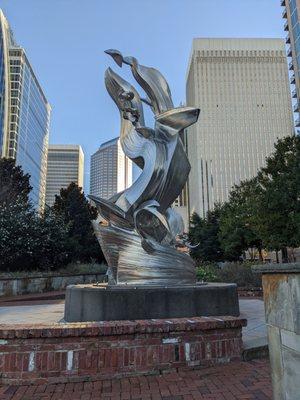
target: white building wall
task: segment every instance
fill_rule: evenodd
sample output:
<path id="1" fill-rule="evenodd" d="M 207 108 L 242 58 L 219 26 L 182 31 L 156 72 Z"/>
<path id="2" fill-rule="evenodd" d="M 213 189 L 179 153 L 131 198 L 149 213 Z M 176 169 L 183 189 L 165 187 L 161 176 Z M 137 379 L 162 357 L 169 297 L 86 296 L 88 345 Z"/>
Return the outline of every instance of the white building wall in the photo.
<path id="1" fill-rule="evenodd" d="M 61 188 L 67 188 L 71 182 L 76 183 L 79 187 L 83 188 L 84 162 L 84 154 L 80 145 L 49 145 L 48 154 L 46 188 L 46 203 L 48 206 L 52 206 L 55 200 L 55 195 L 59 195 Z"/>
<path id="2" fill-rule="evenodd" d="M 132 162 L 129 158 L 125 156 L 120 144 L 120 140 L 117 138 L 102 144 L 98 150 L 91 157 L 90 184 L 90 194 L 106 199 L 108 199 L 115 194 L 124 190 L 132 184 Z"/>
<path id="3" fill-rule="evenodd" d="M 188 155 L 192 168 L 189 180 L 189 213 L 196 211 L 202 218 L 208 210 L 213 208 L 214 202 L 225 202 L 233 185 L 256 175 L 259 168 L 263 166 L 265 157 L 273 151 L 277 139 L 294 133 L 290 91 L 284 41 L 280 39 L 194 39 L 187 75 L 187 105 L 200 107 L 201 111 L 198 123 L 188 129 Z"/>

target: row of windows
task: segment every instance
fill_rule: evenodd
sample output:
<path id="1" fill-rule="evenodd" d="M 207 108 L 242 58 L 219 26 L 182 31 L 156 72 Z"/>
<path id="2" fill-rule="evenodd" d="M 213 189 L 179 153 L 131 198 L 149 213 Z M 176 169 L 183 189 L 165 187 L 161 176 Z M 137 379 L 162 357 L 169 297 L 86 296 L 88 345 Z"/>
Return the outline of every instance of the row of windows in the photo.
<path id="1" fill-rule="evenodd" d="M 21 65 L 21 61 L 19 60 L 12 59 L 14 60 L 10 60 L 10 65 L 13 66 L 17 66 Z"/>
<path id="2" fill-rule="evenodd" d="M 253 58 L 257 57 L 276 58 L 279 56 L 282 56 L 283 52 L 282 50 L 267 50 L 269 49 L 263 50 L 235 50 L 231 49 L 233 50 L 198 50 L 195 52 L 197 56 L 202 58 L 205 57 L 227 57 L 225 58 L 232 57 L 248 57 Z"/>

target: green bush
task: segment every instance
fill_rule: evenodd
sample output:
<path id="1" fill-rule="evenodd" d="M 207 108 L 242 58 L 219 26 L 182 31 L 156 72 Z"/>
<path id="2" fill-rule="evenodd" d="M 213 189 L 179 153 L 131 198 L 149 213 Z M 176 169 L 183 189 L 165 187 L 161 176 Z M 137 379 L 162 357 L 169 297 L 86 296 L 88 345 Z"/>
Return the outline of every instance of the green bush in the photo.
<path id="1" fill-rule="evenodd" d="M 107 269 L 107 265 L 103 264 L 100 264 L 94 261 L 95 262 L 87 263 L 73 263 L 69 264 L 64 268 L 59 269 L 57 272 L 75 274 L 79 273 L 77 274 L 83 273 L 81 274 L 90 273 L 106 273 Z"/>
<path id="2" fill-rule="evenodd" d="M 204 265 L 206 264 L 199 266 L 196 269 L 196 276 L 198 281 L 209 282 L 213 282 L 217 280 L 218 267 L 216 265 L 212 264 L 210 264 Z"/>
<path id="3" fill-rule="evenodd" d="M 90 263 L 71 263 L 63 267 L 56 269 L 51 268 L 42 271 L 39 269 L 29 271 L 19 270 L 8 272 L 0 272 L 0 278 L 5 279 L 10 279 L 21 278 L 25 277 L 28 278 L 36 276 L 45 276 L 60 275 L 86 274 L 90 273 L 99 274 L 105 274 L 107 270 L 107 265 L 103 264 L 99 264 L 95 262 Z"/>
<path id="4" fill-rule="evenodd" d="M 219 268 L 216 264 L 205 264 L 201 265 L 196 268 L 196 275 L 198 281 L 209 282 L 217 282 L 232 283 L 236 283 L 238 287 L 244 287 L 248 288 L 255 287 L 262 287 L 261 274 L 254 273 L 250 267 L 256 263 L 245 262 L 241 263 L 235 262 L 230 262 Z"/>
<path id="5" fill-rule="evenodd" d="M 224 267 L 219 269 L 218 276 L 220 282 L 232 283 L 236 283 L 240 287 L 262 287 L 261 274 L 254 273 L 250 267 L 255 264 L 248 262 L 241 263 L 235 262 L 236 263 L 228 263 L 223 266 Z"/>

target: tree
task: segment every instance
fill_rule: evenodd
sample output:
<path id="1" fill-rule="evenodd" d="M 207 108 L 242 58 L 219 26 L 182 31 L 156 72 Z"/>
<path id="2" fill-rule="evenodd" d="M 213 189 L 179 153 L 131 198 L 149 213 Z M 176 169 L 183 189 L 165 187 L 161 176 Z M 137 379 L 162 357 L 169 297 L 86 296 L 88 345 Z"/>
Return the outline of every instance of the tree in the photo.
<path id="1" fill-rule="evenodd" d="M 38 216 L 38 221 L 36 233 L 35 244 L 33 255 L 34 263 L 39 266 L 40 269 L 58 268 L 68 263 L 68 258 L 67 245 L 69 237 L 69 227 L 60 215 L 55 214 L 52 209 L 47 209 L 42 216 Z"/>
<path id="2" fill-rule="evenodd" d="M 68 262 L 67 258 L 66 245 L 68 238 L 68 227 L 61 218 L 50 211 L 41 216 L 21 200 L 17 200 L 8 204 L 0 204 L 0 269 L 9 271 L 20 270 L 47 269 L 60 267 Z"/>
<path id="3" fill-rule="evenodd" d="M 15 166 L 15 161 L 10 159 L 0 159 L 0 268 L 4 271 L 57 268 L 67 262 L 66 243 L 68 239 L 68 227 L 61 218 L 49 210 L 41 215 L 34 210 L 28 199 L 31 188 L 29 184 L 30 175 L 24 174 L 20 166 Z"/>
<path id="4" fill-rule="evenodd" d="M 0 158 L 0 204 L 8 204 L 14 202 L 18 199 L 23 202 L 28 203 L 28 197 L 30 192 L 32 188 L 29 183 L 30 176 L 28 174 L 24 174 L 21 167 L 15 165 L 15 159 Z"/>
<path id="5" fill-rule="evenodd" d="M 103 255 L 93 230 L 91 221 L 97 219 L 97 212 L 96 208 L 90 205 L 80 187 L 76 183 L 72 183 L 65 189 L 61 189 L 60 195 L 56 195 L 55 202 L 53 206 L 53 211 L 58 215 L 62 216 L 63 220 L 69 227 L 68 242 L 67 246 L 69 261 L 89 261 L 92 259 L 103 260 Z"/>
<path id="6" fill-rule="evenodd" d="M 226 259 L 231 260 L 239 260 L 243 252 L 248 251 L 252 259 L 255 254 L 249 251 L 252 248 L 257 248 L 260 259 L 262 260 L 262 241 L 258 231 L 256 211 L 257 213 L 257 204 L 259 196 L 259 187 L 256 178 L 243 182 L 240 185 L 236 185 L 229 194 L 229 199 L 224 205 L 220 219 L 220 228 L 219 239 L 221 243 L 221 246 L 224 251 Z"/>
<path id="7" fill-rule="evenodd" d="M 35 214 L 29 202 L 29 194 L 32 188 L 29 183 L 29 174 L 24 174 L 21 167 L 15 165 L 15 160 L 3 158 L 0 161 L 0 268 L 7 270 L 20 269 L 24 268 L 25 270 L 31 268 L 32 262 L 32 255 L 35 237 L 33 233 L 36 227 Z"/>
<path id="8" fill-rule="evenodd" d="M 0 264 L 1 270 L 17 270 L 22 269 L 26 270 L 32 268 L 32 257 L 35 245 L 35 241 L 36 235 L 34 233 L 36 229 L 36 221 L 34 213 L 23 201 L 17 198 L 16 202 L 0 203 Z"/>
<path id="9" fill-rule="evenodd" d="M 281 139 L 275 144 L 275 151 L 271 156 L 266 159 L 266 167 L 261 169 L 257 178 L 260 190 L 260 194 L 257 205 L 257 219 L 261 236 L 265 247 L 271 250 L 277 251 L 282 250 L 283 257 L 283 261 L 287 261 L 286 252 L 287 247 L 294 248 L 300 246 L 300 136 L 294 136 Z"/>
<path id="10" fill-rule="evenodd" d="M 214 210 L 208 212 L 205 219 L 200 218 L 198 214 L 194 213 L 191 218 L 190 224 L 189 239 L 193 244 L 198 244 L 198 246 L 191 250 L 191 256 L 201 262 L 215 262 L 222 261 L 224 256 L 222 248 L 220 247 L 219 234 L 219 224 L 220 218 L 222 211 L 222 206 L 216 203 Z"/>

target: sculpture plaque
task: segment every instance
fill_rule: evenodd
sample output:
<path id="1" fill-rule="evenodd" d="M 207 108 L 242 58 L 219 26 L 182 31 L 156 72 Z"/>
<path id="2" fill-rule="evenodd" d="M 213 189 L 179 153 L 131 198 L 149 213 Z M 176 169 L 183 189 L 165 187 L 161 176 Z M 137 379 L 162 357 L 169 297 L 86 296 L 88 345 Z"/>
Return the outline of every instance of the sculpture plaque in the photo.
<path id="1" fill-rule="evenodd" d="M 118 50 L 106 50 L 119 66 L 129 65 L 134 78 L 147 95 L 147 99 L 142 99 L 135 88 L 110 68 L 105 72 L 105 83 L 107 90 L 119 109 L 121 118 L 120 141 L 123 151 L 142 171 L 137 180 L 128 188 L 107 200 L 94 196 L 89 196 L 95 203 L 100 214 L 107 224 L 94 223 L 94 228 L 110 270 L 110 284 L 144 285 L 195 284 L 195 270 L 194 263 L 189 254 L 178 250 L 178 245 L 187 244 L 182 237 L 184 227 L 182 218 L 171 206 L 180 194 L 186 183 L 190 169 L 190 165 L 179 135 L 183 130 L 197 121 L 200 109 L 192 107 L 174 107 L 168 83 L 159 71 L 153 68 L 140 65 L 135 57 L 124 57 Z M 154 115 L 154 128 L 145 126 L 143 103 L 150 107 Z"/>

